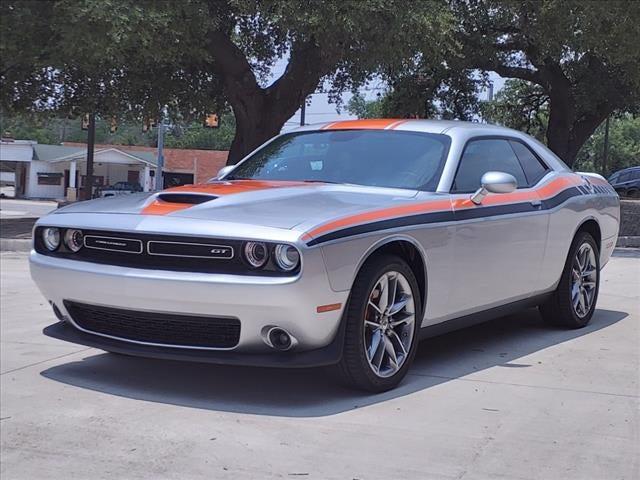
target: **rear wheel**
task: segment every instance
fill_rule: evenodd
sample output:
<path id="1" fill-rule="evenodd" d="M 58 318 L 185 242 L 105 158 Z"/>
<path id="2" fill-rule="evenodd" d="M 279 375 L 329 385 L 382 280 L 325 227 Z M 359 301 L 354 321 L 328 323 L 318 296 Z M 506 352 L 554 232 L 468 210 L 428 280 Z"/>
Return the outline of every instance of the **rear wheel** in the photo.
<path id="1" fill-rule="evenodd" d="M 549 323 L 570 328 L 581 328 L 588 324 L 594 312 L 598 294 L 600 277 L 599 252 L 597 244 L 591 235 L 586 232 L 579 232 L 572 243 L 558 287 L 549 300 L 539 307 L 543 318 Z"/>
<path id="2" fill-rule="evenodd" d="M 413 360 L 417 346 L 417 338 L 421 317 L 420 295 L 416 278 L 407 263 L 399 257 L 386 255 L 374 258 L 365 264 L 355 280 L 345 317 L 346 327 L 343 355 L 338 369 L 344 383 L 354 387 L 374 392 L 382 392 L 395 387 L 406 374 Z"/>

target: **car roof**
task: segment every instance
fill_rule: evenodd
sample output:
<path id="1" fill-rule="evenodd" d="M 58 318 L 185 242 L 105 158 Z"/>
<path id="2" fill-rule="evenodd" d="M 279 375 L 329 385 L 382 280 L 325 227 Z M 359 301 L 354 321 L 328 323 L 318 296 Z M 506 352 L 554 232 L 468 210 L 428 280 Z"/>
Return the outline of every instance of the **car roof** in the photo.
<path id="1" fill-rule="evenodd" d="M 475 122 L 452 120 L 408 119 L 365 119 L 318 123 L 307 125 L 295 129 L 292 131 L 340 130 L 356 129 L 410 131 L 442 134 L 451 130 L 462 131 L 469 133 L 476 131 L 480 134 L 495 134 L 500 133 L 521 134 L 521 132 L 497 125 Z"/>
<path id="2" fill-rule="evenodd" d="M 446 134 L 450 136 L 460 145 L 475 137 L 504 136 L 523 140 L 555 170 L 560 171 L 570 171 L 569 167 L 549 149 L 537 140 L 525 133 L 505 127 L 485 123 L 450 120 L 406 119 L 397 119 L 366 119 L 319 123 L 299 127 L 287 133 L 321 131 L 354 130 L 388 130 L 410 132 L 419 132 L 435 134 Z"/>

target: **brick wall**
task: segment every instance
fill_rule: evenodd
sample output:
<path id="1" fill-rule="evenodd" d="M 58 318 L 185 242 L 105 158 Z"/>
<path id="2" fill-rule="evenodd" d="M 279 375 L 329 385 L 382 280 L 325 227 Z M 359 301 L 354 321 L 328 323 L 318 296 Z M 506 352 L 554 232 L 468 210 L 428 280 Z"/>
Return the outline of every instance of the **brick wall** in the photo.
<path id="1" fill-rule="evenodd" d="M 205 150 L 191 149 L 178 149 L 164 148 L 165 166 L 164 170 L 169 172 L 190 173 L 194 174 L 194 183 L 200 183 L 205 182 L 216 175 L 219 169 L 225 166 L 228 154 L 228 151 Z M 151 152 L 155 154 L 158 150 L 154 147 L 139 146 L 117 145 L 102 145 L 96 144 L 95 149 L 112 148 L 117 148 L 122 150 Z M 63 142 L 67 146 L 84 146 L 86 144 L 70 142 Z"/>

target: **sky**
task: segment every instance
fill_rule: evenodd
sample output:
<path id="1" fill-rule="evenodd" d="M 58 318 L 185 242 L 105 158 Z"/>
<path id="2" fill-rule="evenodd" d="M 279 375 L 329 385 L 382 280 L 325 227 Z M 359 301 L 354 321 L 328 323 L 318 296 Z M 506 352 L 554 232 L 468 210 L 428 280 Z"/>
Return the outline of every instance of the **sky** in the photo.
<path id="1" fill-rule="evenodd" d="M 329 102 L 327 93 L 322 93 L 318 92 L 311 95 L 311 97 L 307 105 L 305 115 L 305 124 L 319 123 L 343 120 L 355 119 L 356 117 L 348 113 L 346 109 L 346 105 L 351 97 L 351 93 L 346 93 L 342 95 L 343 102 L 339 113 L 336 105 Z M 360 89 L 360 93 L 368 100 L 374 100 L 378 93 L 384 93 L 385 87 L 384 82 L 380 81 L 376 82 L 375 81 Z M 271 73 L 271 83 L 282 75 L 286 67 L 287 59 L 281 59 L 274 66 Z M 286 132 L 300 125 L 300 109 L 284 125 L 282 132 Z M 498 92 L 504 85 L 505 79 L 490 71 L 489 77 L 494 84 L 494 94 Z M 480 92 L 480 99 L 487 99 L 488 92 L 485 90 Z"/>

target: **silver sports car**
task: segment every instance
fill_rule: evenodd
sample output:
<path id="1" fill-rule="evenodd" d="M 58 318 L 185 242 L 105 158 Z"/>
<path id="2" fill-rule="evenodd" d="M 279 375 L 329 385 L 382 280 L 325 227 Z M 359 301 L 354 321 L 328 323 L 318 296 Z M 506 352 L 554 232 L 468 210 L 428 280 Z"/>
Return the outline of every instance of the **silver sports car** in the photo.
<path id="1" fill-rule="evenodd" d="M 60 209 L 37 221 L 30 260 L 32 276 L 60 320 L 43 331 L 49 336 L 109 351 L 141 356 L 230 364 L 291 367 L 331 365 L 351 385 L 374 392 L 396 387 L 410 367 L 420 338 L 536 305 L 547 322 L 571 328 L 585 327 L 595 310 L 601 271 L 615 246 L 619 223 L 619 198 L 600 175 L 574 173 L 546 147 L 524 134 L 496 126 L 450 121 L 404 120 L 359 120 L 311 126 L 277 136 L 209 183 L 79 203 Z"/>

